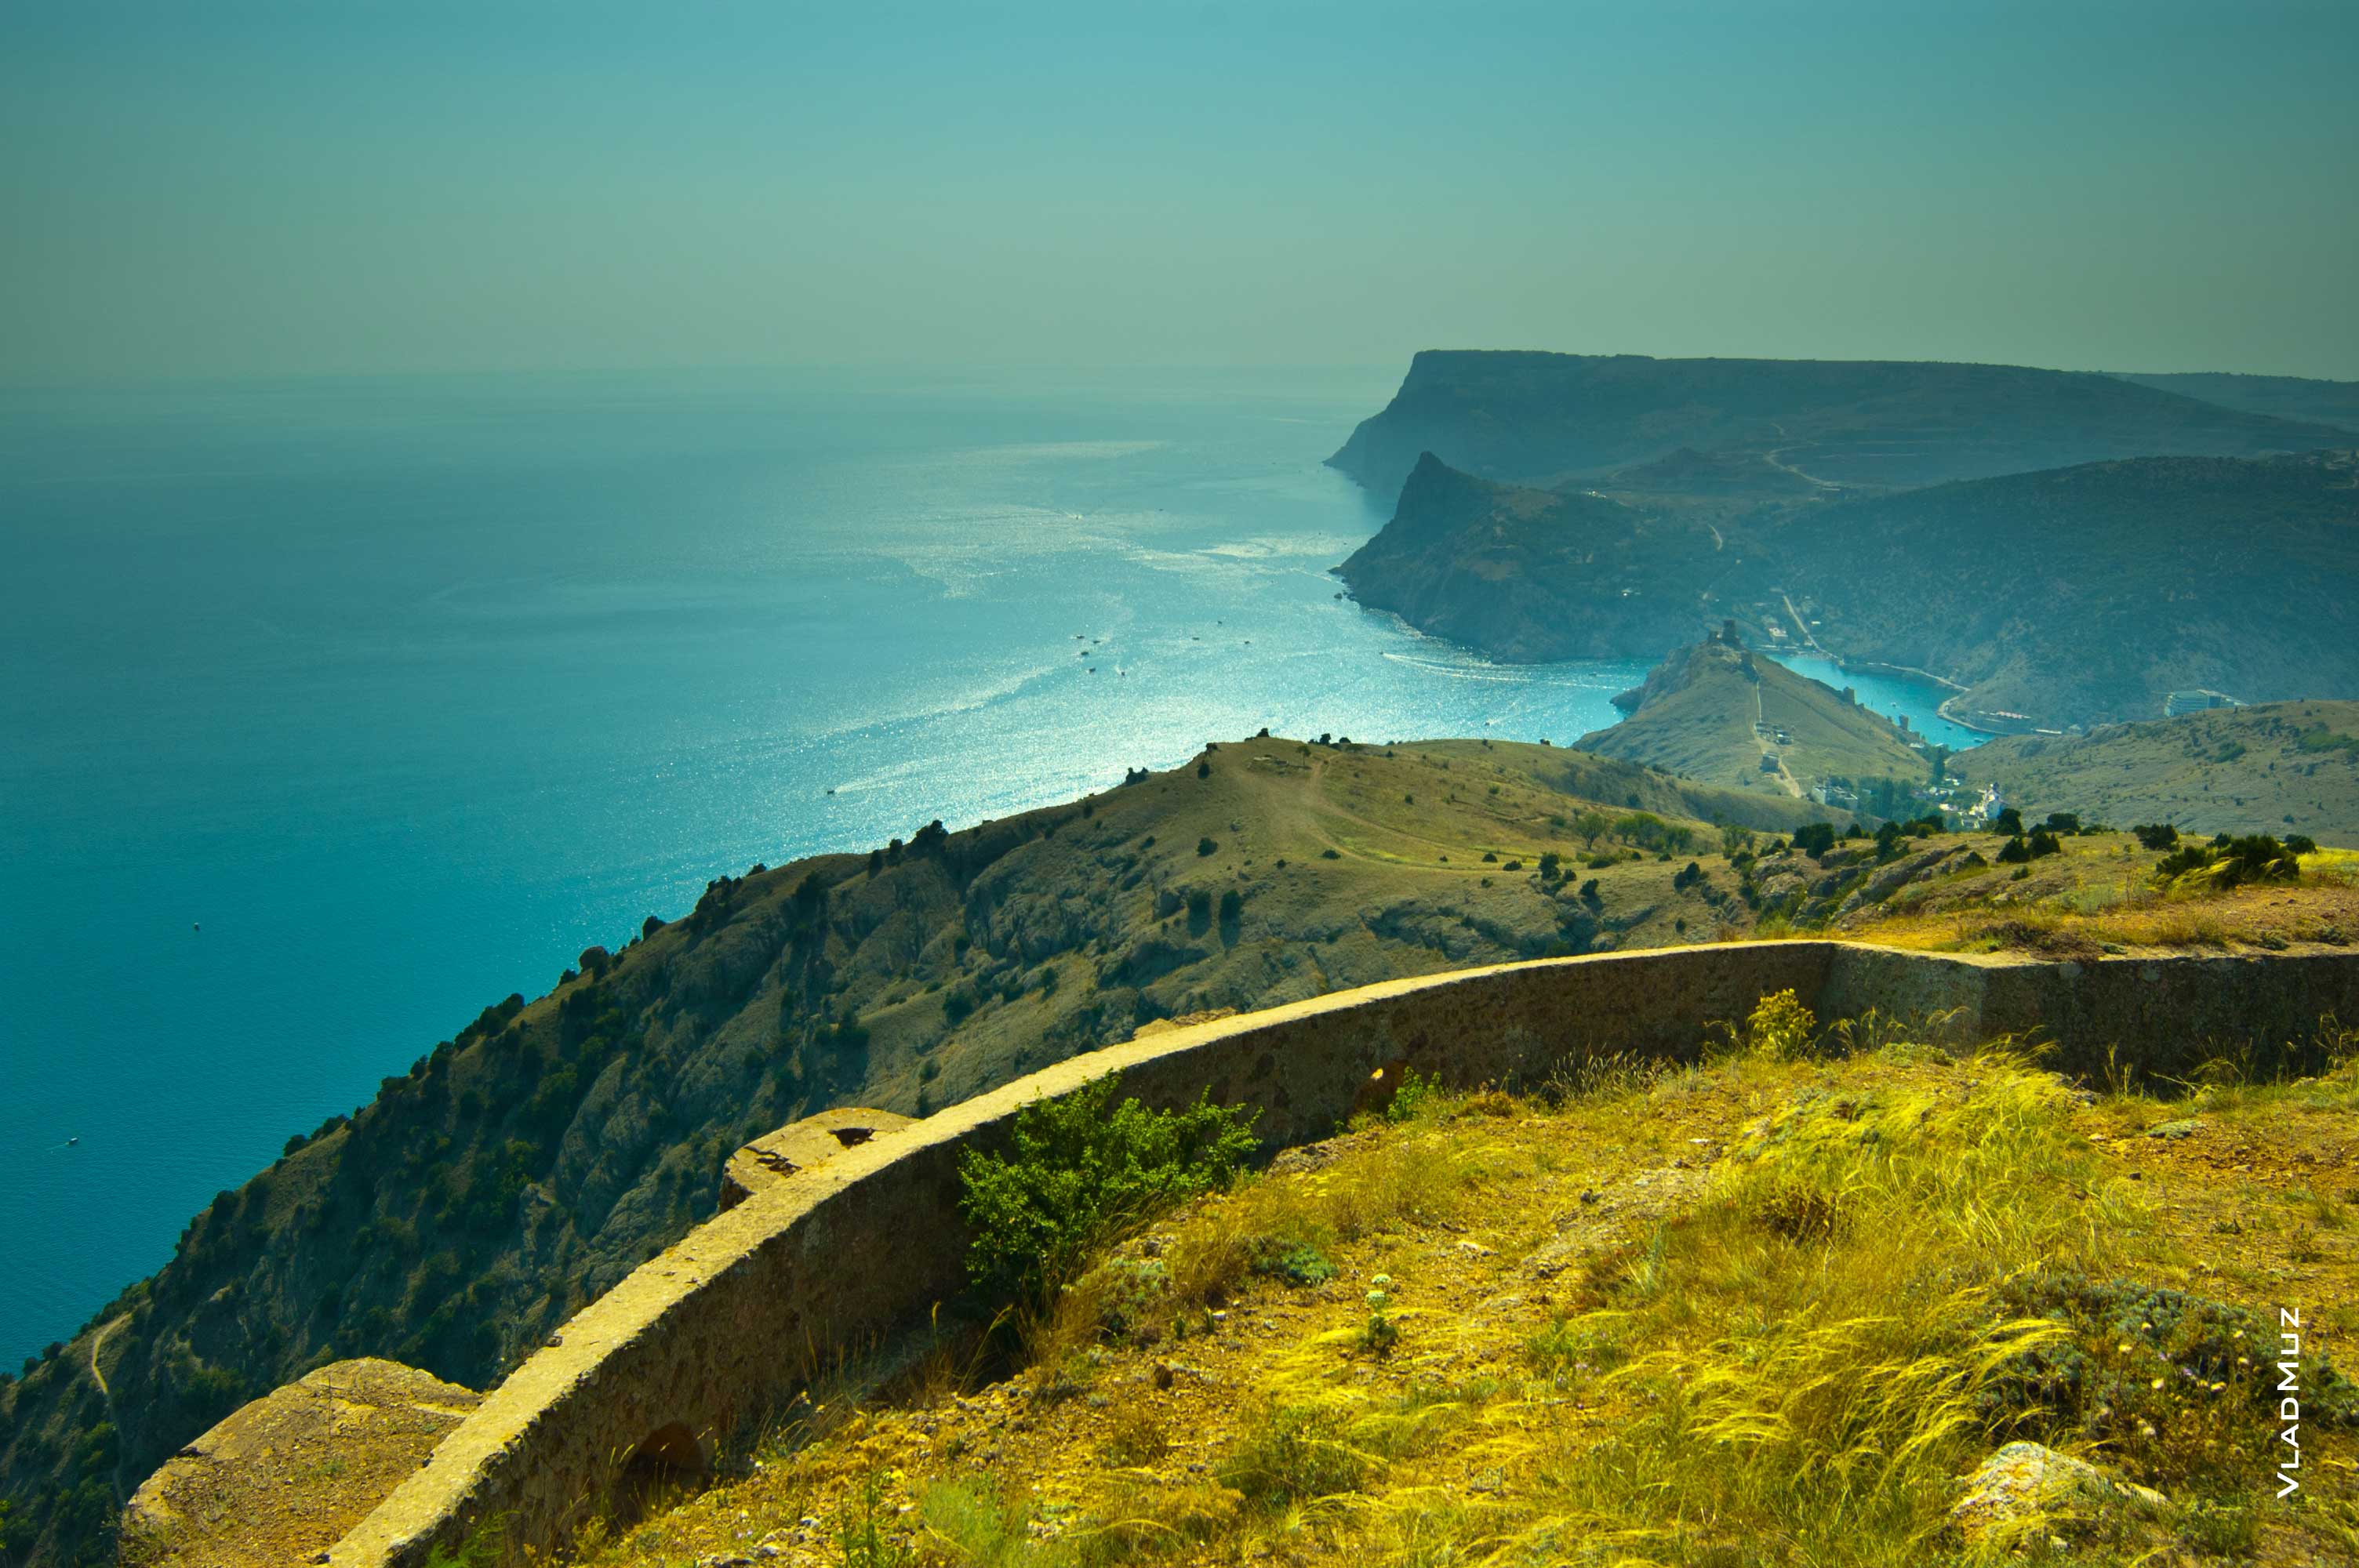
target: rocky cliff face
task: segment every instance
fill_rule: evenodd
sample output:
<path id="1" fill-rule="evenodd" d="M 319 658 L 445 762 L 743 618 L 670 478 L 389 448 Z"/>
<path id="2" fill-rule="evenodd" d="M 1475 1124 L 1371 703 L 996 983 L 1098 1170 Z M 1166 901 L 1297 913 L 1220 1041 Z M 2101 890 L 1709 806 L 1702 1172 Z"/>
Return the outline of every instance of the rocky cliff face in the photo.
<path id="1" fill-rule="evenodd" d="M 1394 612 L 1423 631 L 1468 643 L 1508 661 L 1657 657 L 1666 647 L 1692 639 L 1704 625 L 1703 596 L 1727 568 L 1711 527 L 1579 492 L 1560 493 L 1488 481 L 1451 468 L 1428 451 L 1408 477 L 1394 518 L 1337 569 L 1360 602 Z"/>

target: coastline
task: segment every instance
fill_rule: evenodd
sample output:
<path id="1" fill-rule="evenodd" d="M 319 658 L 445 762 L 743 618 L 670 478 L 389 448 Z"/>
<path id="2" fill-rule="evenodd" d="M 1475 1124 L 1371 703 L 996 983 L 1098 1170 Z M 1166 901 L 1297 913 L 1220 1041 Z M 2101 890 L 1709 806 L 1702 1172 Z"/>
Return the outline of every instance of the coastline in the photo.
<path id="1" fill-rule="evenodd" d="M 1936 710 L 1944 720 L 1963 729 L 1996 738 L 2002 738 L 2018 732 L 1991 729 L 1963 718 L 1952 709 L 1951 706 L 1965 688 L 1960 687 L 1956 695 L 1943 699 Z"/>
<path id="2" fill-rule="evenodd" d="M 1943 721 L 1975 733 L 1995 738 L 2004 738 L 2020 731 L 1991 728 L 1963 717 L 1952 705 L 1970 689 L 1965 685 L 1922 668 L 1874 660 L 1853 660 L 1827 651 L 1814 642 L 1813 648 L 1845 672 L 1854 672 L 1900 675 L 1946 688 L 1951 693 L 1936 706 L 1935 712 Z"/>

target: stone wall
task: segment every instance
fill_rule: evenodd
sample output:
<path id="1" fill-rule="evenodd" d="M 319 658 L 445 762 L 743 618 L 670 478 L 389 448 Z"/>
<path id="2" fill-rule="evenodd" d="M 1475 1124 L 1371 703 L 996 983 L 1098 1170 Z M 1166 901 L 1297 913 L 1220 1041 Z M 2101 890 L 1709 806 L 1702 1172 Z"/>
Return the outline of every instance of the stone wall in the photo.
<path id="1" fill-rule="evenodd" d="M 2126 1062 L 2176 1076 L 2211 1055 L 2251 1043 L 2271 1062 L 2288 1040 L 2307 1040 L 2322 1012 L 2359 1020 L 2359 955 L 2327 951 L 2255 957 L 2114 958 L 2083 963 L 1927 954 L 1804 941 L 1736 944 L 1513 964 L 1384 984 L 1167 1032 L 1076 1058 L 861 1144 L 755 1192 L 644 1266 L 578 1315 L 498 1388 L 382 1504 L 321 1559 L 342 1568 L 421 1568 L 434 1547 L 457 1545 L 479 1519 L 505 1514 L 513 1541 L 550 1545 L 600 1508 L 633 1466 L 697 1467 L 718 1437 L 793 1395 L 819 1370 L 915 1322 L 959 1291 L 966 1239 L 957 1211 L 959 1155 L 1004 1141 L 1020 1105 L 1116 1075 L 1124 1091 L 1162 1107 L 1211 1098 L 1260 1108 L 1260 1132 L 1275 1146 L 1315 1140 L 1387 1096 L 1404 1065 L 1456 1083 L 1533 1083 L 1587 1055 L 1693 1058 L 1712 1022 L 1744 1018 L 1761 996 L 1790 987 L 1822 1017 L 1955 1011 L 1961 1038 L 2038 1032 L 2066 1070 L 2098 1076 Z"/>

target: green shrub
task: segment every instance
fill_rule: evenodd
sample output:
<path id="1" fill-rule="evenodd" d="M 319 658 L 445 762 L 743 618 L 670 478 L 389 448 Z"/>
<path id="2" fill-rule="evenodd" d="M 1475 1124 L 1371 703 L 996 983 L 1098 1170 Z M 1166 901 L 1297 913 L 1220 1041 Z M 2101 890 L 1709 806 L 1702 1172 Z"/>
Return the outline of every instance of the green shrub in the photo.
<path id="1" fill-rule="evenodd" d="M 475 1526 L 455 1552 L 444 1547 L 436 1547 L 427 1560 L 426 1568 L 493 1568 L 504 1559 L 506 1534 L 505 1516 L 496 1516 Z"/>
<path id="2" fill-rule="evenodd" d="M 1219 847 L 1217 841 L 1208 836 L 1201 837 L 1195 851 L 1201 857 L 1209 857 L 1216 852 Z"/>
<path id="3" fill-rule="evenodd" d="M 1250 1264 L 1253 1271 L 1296 1288 L 1314 1287 L 1334 1279 L 1338 1271 L 1334 1263 L 1316 1247 L 1301 1242 L 1283 1246 L 1267 1241 Z"/>
<path id="4" fill-rule="evenodd" d="M 835 1532 L 841 1562 L 848 1568 L 910 1568 L 918 1562 L 915 1551 L 904 1537 L 886 1534 L 882 1526 L 896 1519 L 896 1510 L 884 1500 L 882 1482 L 873 1470 L 865 1477 L 857 1504 L 847 1504 L 838 1517 Z"/>
<path id="5" fill-rule="evenodd" d="M 2300 874 L 2298 855 L 2273 837 L 2256 834 L 2235 838 L 2223 833 L 2211 845 L 2185 844 L 2157 864 L 2156 878 L 2165 881 L 2193 872 L 2208 872 L 2217 887 L 2223 889 L 2256 881 L 2298 881 Z"/>
<path id="6" fill-rule="evenodd" d="M 1403 1069 L 1400 1082 L 1384 1113 L 1388 1121 L 1401 1123 L 1415 1119 L 1440 1099 L 1442 1091 L 1438 1079 L 1419 1074 L 1412 1067 Z"/>
<path id="7" fill-rule="evenodd" d="M 2359 736 L 2339 734 L 2320 724 L 2298 735 L 2294 743 L 2300 752 L 2314 753 L 2339 750 L 2359 751 Z"/>
<path id="8" fill-rule="evenodd" d="M 2263 1450 L 2275 1434 L 2279 1397 L 2267 1367 L 2277 1346 L 2277 1325 L 2247 1310 L 2208 1298 L 2133 1281 L 2096 1281 L 2071 1272 L 2017 1280 L 2002 1292 L 2002 1305 L 2014 1315 L 2060 1324 L 2067 1331 L 2007 1358 L 1980 1393 L 1977 1411 L 1995 1434 L 2027 1429 L 2046 1439 L 2100 1446 L 2151 1481 L 2171 1487 L 2208 1479 L 2219 1453 Z M 2359 1426 L 2359 1391 L 2332 1363 L 2313 1356 L 2303 1370 L 2302 1414 L 2307 1422 L 2332 1429 Z"/>
<path id="9" fill-rule="evenodd" d="M 1375 1467 L 1373 1457 L 1352 1441 L 1341 1411 L 1333 1406 L 1291 1405 L 1276 1408 L 1246 1433 L 1217 1470 L 1218 1480 L 1243 1495 L 1250 1506 L 1274 1510 L 1297 1503 L 1356 1490 L 1369 1479 Z"/>
<path id="10" fill-rule="evenodd" d="M 1190 1196 L 1225 1185 L 1256 1146 L 1253 1114 L 1211 1104 L 1208 1097 L 1180 1111 L 1149 1111 L 1133 1098 L 1114 1104 L 1114 1082 L 1105 1080 L 1070 1095 L 1031 1102 L 1018 1112 L 1009 1156 L 971 1152 L 961 1162 L 962 1211 L 974 1233 L 969 1254 L 970 1280 L 985 1292 L 1038 1302 L 1071 1274 L 1084 1255 L 1122 1230 Z"/>
<path id="11" fill-rule="evenodd" d="M 1111 1339 L 1150 1342 L 1158 1334 L 1157 1320 L 1163 1315 L 1171 1292 L 1169 1268 L 1161 1260 L 1114 1257 L 1099 1265 L 1073 1287 L 1086 1293 L 1094 1306 L 1098 1330 Z"/>
<path id="12" fill-rule="evenodd" d="M 1783 1060 L 1793 1060 L 1810 1054 L 1815 1036 L 1816 1020 L 1811 1011 L 1799 1002 L 1795 991 L 1788 989 L 1763 997 L 1749 1015 L 1745 1034 L 1745 1044 L 1751 1052 Z"/>

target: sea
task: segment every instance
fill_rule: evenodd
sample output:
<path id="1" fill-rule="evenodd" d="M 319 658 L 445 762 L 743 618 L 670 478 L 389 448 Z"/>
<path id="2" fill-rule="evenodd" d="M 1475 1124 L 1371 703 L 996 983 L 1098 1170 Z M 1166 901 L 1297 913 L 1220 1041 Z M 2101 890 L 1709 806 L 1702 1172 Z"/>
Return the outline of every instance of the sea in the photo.
<path id="1" fill-rule="evenodd" d="M 1398 368 L 1168 373 L 822 371 L 375 378 L 0 391 L 0 1359 L 34 1355 L 164 1261 L 190 1216 L 510 992 L 539 995 L 589 944 L 619 945 L 647 914 L 679 915 L 713 877 L 1064 800 L 1260 729 L 1374 741 L 1476 734 L 1563 744 L 1615 720 L 1609 698 L 1644 676 L 1639 662 L 1501 666 L 1346 600 L 1331 572 L 1391 511 L 1321 461 L 1395 390 Z M 1937 719 L 1938 689 L 1803 665 L 1939 740 L 1973 741 Z"/>

